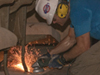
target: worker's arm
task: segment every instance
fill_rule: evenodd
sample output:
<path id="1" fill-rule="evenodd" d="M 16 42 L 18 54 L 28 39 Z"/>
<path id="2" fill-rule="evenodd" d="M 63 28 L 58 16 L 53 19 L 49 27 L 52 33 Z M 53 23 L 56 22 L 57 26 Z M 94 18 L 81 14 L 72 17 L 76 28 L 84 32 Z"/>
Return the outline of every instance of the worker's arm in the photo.
<path id="1" fill-rule="evenodd" d="M 55 48 L 50 51 L 50 53 L 51 55 L 56 54 L 58 54 L 62 52 L 66 51 L 76 43 L 75 35 L 74 30 L 75 29 L 70 27 L 69 29 L 68 36 L 65 37 Z"/>
<path id="2" fill-rule="evenodd" d="M 90 37 L 89 32 L 82 35 L 76 38 L 75 39 L 74 28 L 70 28 L 69 31 L 69 33 L 67 37 L 63 40 L 52 50 L 51 51 L 49 55 L 48 53 L 44 56 L 47 57 L 47 58 L 45 58 L 44 59 L 45 63 L 44 61 L 43 63 L 43 60 L 42 62 L 43 58 L 42 60 L 41 60 L 41 59 L 37 62 L 43 65 L 41 65 L 42 67 L 47 66 L 55 68 L 61 68 L 65 63 L 65 62 L 75 58 L 90 48 Z M 61 56 L 57 55 L 54 54 L 58 54 L 67 50 L 75 44 L 76 42 L 76 45 L 69 51 L 64 54 L 62 58 L 62 54 Z M 48 57 L 49 60 L 46 60 L 45 59 L 47 59 Z M 43 55 L 42 57 L 44 57 Z M 46 63 L 46 61 L 48 62 Z"/>
<path id="3" fill-rule="evenodd" d="M 66 60 L 67 61 L 71 60 L 71 59 L 75 58 L 80 55 L 84 52 L 88 50 L 90 47 L 90 33 L 88 33 L 90 32 L 86 33 L 76 38 L 77 44 L 68 52 L 63 55 L 63 56 Z"/>
<path id="4" fill-rule="evenodd" d="M 76 43 L 75 34 L 74 34 L 74 28 L 71 28 L 71 27 L 69 28 L 69 33 L 68 33 L 68 36 L 63 40 L 53 49 L 49 53 L 48 52 L 46 54 L 43 55 L 38 59 L 38 63 L 39 63 L 40 67 L 45 67 L 46 66 L 57 68 L 60 66 L 61 67 L 62 65 L 59 65 L 59 63 L 57 64 L 57 63 L 52 61 L 54 59 L 54 61 L 57 61 L 55 59 L 59 58 L 60 59 L 59 57 L 61 56 L 58 55 L 59 53 L 63 52 L 69 49 L 71 47 Z M 62 63 L 66 63 L 63 60 L 59 60 L 62 61 Z M 44 60 L 43 62 L 42 60 Z M 56 55 L 57 54 L 57 55 Z M 55 64 L 56 64 L 56 65 Z"/>
<path id="5" fill-rule="evenodd" d="M 90 47 L 90 36 L 89 32 L 87 33 L 86 33 L 76 38 L 76 42 L 77 42 L 75 46 L 70 50 L 63 55 L 61 55 L 53 59 L 51 59 L 51 63 L 50 61 L 48 66 L 50 67 L 57 68 L 62 68 L 64 64 L 65 65 L 67 60 L 67 62 L 75 58 L 80 55 L 84 52 L 88 50 Z M 53 52 L 57 53 L 58 52 L 62 51 L 63 50 L 65 50 L 65 48 L 69 47 L 72 45 L 70 44 L 65 44 L 67 45 L 63 44 L 65 42 L 63 40 L 63 43 L 62 44 L 60 43 Z M 66 37 L 69 38 L 70 37 L 71 39 L 71 36 Z M 70 41 L 68 39 L 65 41 Z M 61 50 L 61 46 L 63 47 L 62 48 L 62 50 Z M 64 45 L 65 46 L 63 46 L 61 45 Z M 54 51 L 56 50 L 57 52 Z M 74 43 L 73 42 L 73 44 L 74 44 Z M 59 48 L 60 48 L 60 49 L 59 50 Z M 58 48 L 58 51 L 57 50 Z"/>

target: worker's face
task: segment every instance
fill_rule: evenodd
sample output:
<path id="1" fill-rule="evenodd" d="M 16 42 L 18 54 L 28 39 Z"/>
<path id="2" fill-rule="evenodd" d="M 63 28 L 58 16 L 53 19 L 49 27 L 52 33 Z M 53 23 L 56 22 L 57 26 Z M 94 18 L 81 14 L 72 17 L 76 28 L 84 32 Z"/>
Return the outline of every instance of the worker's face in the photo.
<path id="1" fill-rule="evenodd" d="M 57 24 L 56 23 L 62 26 L 65 24 L 66 20 L 66 18 L 61 18 L 57 16 L 59 15 L 55 14 L 53 20 L 53 24 Z"/>
<path id="2" fill-rule="evenodd" d="M 53 24 L 57 24 L 56 23 L 62 26 L 66 23 L 65 22 L 69 19 L 70 8 L 70 4 L 68 4 L 69 10 L 68 8 L 68 12 L 65 18 L 61 18 L 57 16 L 59 15 L 55 14 L 53 20 Z"/>

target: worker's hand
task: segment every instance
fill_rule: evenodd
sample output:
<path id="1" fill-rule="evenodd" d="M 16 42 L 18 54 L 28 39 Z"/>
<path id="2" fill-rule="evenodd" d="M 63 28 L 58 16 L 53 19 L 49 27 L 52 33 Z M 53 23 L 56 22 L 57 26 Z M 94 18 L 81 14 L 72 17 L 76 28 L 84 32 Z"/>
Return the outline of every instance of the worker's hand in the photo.
<path id="1" fill-rule="evenodd" d="M 65 65 L 66 61 L 64 57 L 62 56 L 64 55 L 60 55 L 51 59 L 48 66 L 51 68 L 55 68 L 60 69 Z"/>
<path id="2" fill-rule="evenodd" d="M 38 61 L 40 67 L 44 67 L 48 66 L 48 64 L 51 59 L 51 55 L 47 52 L 47 53 L 42 55 L 42 56 L 39 57 L 37 61 Z"/>
<path id="3" fill-rule="evenodd" d="M 42 56 L 38 58 L 38 63 L 40 67 L 44 67 L 48 66 L 49 63 L 51 59 L 57 56 L 58 55 L 50 55 L 47 51 L 47 53 L 42 55 Z"/>

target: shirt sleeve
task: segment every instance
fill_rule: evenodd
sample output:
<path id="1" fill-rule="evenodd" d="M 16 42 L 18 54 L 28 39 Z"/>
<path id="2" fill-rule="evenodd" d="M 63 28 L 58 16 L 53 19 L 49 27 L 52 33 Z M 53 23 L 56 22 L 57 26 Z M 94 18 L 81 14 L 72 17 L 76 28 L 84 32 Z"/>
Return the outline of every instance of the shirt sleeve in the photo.
<path id="1" fill-rule="evenodd" d="M 72 26 L 71 27 L 73 26 L 74 28 L 76 37 L 80 36 L 90 31 L 91 29 L 91 25 L 92 13 L 90 9 L 89 10 L 86 4 L 87 3 L 82 2 L 84 3 L 80 2 L 71 2 L 70 7 L 70 17 Z M 71 1 L 75 1 L 75 0 L 71 0 Z M 78 0 L 76 0 L 76 1 L 80 1 Z"/>

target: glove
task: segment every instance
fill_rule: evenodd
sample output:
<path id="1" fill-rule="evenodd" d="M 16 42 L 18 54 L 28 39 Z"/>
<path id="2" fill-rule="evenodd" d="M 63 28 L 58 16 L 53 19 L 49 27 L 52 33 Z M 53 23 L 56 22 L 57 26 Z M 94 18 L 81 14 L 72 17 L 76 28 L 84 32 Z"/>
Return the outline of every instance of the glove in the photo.
<path id="1" fill-rule="evenodd" d="M 47 52 L 48 53 L 44 54 L 40 57 L 39 57 L 37 61 L 40 67 L 44 67 L 48 66 L 48 64 L 51 59 L 51 55 Z"/>
<path id="2" fill-rule="evenodd" d="M 48 51 L 45 55 L 44 53 L 41 57 L 39 57 L 37 61 L 40 67 L 47 67 L 51 59 L 57 57 L 59 55 L 50 55 Z"/>
<path id="3" fill-rule="evenodd" d="M 48 66 L 51 68 L 55 68 L 60 69 L 64 66 L 63 65 L 67 64 L 66 63 L 66 61 L 64 57 L 62 56 L 64 55 L 59 55 L 51 59 Z"/>

